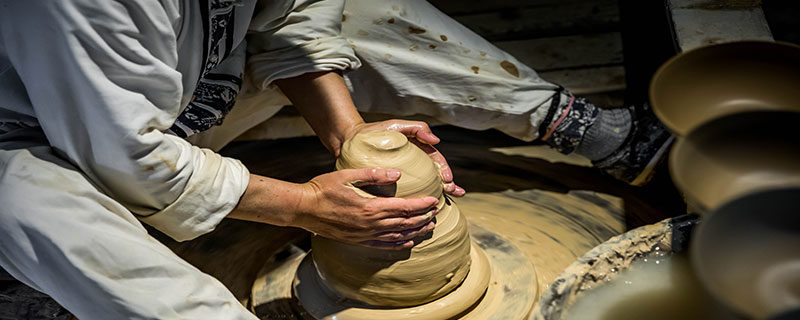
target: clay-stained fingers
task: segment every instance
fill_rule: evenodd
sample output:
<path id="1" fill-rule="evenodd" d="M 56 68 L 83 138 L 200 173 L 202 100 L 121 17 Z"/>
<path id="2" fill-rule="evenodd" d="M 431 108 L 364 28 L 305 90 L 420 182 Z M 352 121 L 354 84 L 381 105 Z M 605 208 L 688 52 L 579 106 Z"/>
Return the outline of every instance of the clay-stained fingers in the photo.
<path id="1" fill-rule="evenodd" d="M 452 170 L 445 158 L 436 148 L 431 145 L 420 142 L 421 141 L 409 140 L 416 145 L 428 155 L 432 159 L 439 169 L 446 193 L 458 197 L 463 197 L 466 193 L 464 189 L 460 187 L 453 182 L 453 175 Z"/>
<path id="2" fill-rule="evenodd" d="M 400 132 L 409 137 L 413 137 L 427 144 L 434 145 L 440 142 L 440 140 L 431 130 L 427 123 L 418 121 L 394 120 L 389 120 L 392 124 L 387 127 L 387 130 Z"/>
<path id="3" fill-rule="evenodd" d="M 375 240 L 371 240 L 369 241 L 365 241 L 358 243 L 363 246 L 377 249 L 388 250 L 402 250 L 410 248 L 416 244 L 411 240 L 402 241 L 394 242 L 386 242 Z"/>
<path id="4" fill-rule="evenodd" d="M 438 211 L 432 211 L 427 214 L 404 218 L 390 218 L 384 219 L 377 223 L 377 225 L 374 231 L 379 234 L 387 233 L 412 231 L 423 227 L 434 220 L 435 217 L 438 213 Z"/>
<path id="5" fill-rule="evenodd" d="M 386 242 L 400 242 L 413 239 L 426 234 L 430 232 L 434 229 L 435 225 L 435 221 L 429 221 L 429 222 L 419 227 L 412 229 L 401 231 L 394 231 L 381 233 L 376 236 L 375 240 Z"/>
<path id="6" fill-rule="evenodd" d="M 385 185 L 395 183 L 400 178 L 401 172 L 395 169 L 375 168 L 366 168 L 362 169 L 346 169 L 337 171 L 345 181 L 358 187 L 368 185 Z"/>
<path id="7" fill-rule="evenodd" d="M 429 214 L 428 213 L 436 208 L 439 203 L 439 199 L 429 196 L 421 198 L 414 198 L 410 199 L 398 198 L 380 198 L 370 199 L 369 205 L 376 208 L 381 208 L 383 214 L 375 216 L 381 219 L 397 217 L 410 217 Z"/>

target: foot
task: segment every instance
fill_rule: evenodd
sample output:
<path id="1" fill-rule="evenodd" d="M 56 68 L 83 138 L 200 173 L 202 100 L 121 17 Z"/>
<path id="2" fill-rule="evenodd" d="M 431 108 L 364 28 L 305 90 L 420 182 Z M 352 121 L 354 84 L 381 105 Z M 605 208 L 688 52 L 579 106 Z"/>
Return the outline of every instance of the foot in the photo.
<path id="1" fill-rule="evenodd" d="M 594 166 L 617 179 L 635 186 L 641 186 L 647 183 L 653 176 L 655 167 L 663 160 L 674 139 L 672 135 L 656 117 L 648 104 L 638 107 L 630 107 L 631 116 L 633 120 L 629 135 L 619 148 L 608 156 L 602 159 L 593 162 Z"/>

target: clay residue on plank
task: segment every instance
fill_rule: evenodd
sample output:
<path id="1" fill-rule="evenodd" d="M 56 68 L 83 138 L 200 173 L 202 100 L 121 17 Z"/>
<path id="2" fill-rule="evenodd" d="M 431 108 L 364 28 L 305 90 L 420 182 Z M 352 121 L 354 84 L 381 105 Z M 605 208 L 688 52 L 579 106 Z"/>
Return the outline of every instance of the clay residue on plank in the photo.
<path id="1" fill-rule="evenodd" d="M 361 36 L 366 36 L 370 34 L 367 31 L 360 29 L 357 32 L 357 34 Z"/>
<path id="2" fill-rule="evenodd" d="M 500 66 L 507 72 L 515 77 L 519 78 L 520 74 L 518 69 L 515 64 L 512 63 L 506 60 L 502 60 L 504 61 L 500 62 Z"/>
<path id="3" fill-rule="evenodd" d="M 377 18 L 372 21 L 373 24 L 379 25 L 383 24 L 384 20 L 381 18 Z"/>
<path id="4" fill-rule="evenodd" d="M 434 44 L 429 44 L 428 48 L 429 47 L 431 49 L 435 49 L 437 46 Z"/>
<path id="5" fill-rule="evenodd" d="M 426 32 L 427 30 L 422 28 L 412 27 L 414 26 L 409 26 L 408 28 L 408 32 L 411 34 L 422 34 Z"/>
<path id="6" fill-rule="evenodd" d="M 347 19 L 347 17 L 344 13 L 342 16 L 342 22 L 345 22 Z"/>
<path id="7" fill-rule="evenodd" d="M 395 19 L 393 18 L 391 18 L 387 20 L 387 23 L 392 24 L 393 24 L 395 23 Z"/>
<path id="8" fill-rule="evenodd" d="M 479 73 L 480 68 L 477 66 L 471 66 L 471 70 L 476 74 L 480 74 Z"/>
<path id="9" fill-rule="evenodd" d="M 479 52 L 481 57 L 485 57 L 487 54 L 486 52 L 482 51 Z"/>
<path id="10" fill-rule="evenodd" d="M 445 35 L 440 35 L 441 40 L 444 41 L 448 41 L 448 37 Z"/>

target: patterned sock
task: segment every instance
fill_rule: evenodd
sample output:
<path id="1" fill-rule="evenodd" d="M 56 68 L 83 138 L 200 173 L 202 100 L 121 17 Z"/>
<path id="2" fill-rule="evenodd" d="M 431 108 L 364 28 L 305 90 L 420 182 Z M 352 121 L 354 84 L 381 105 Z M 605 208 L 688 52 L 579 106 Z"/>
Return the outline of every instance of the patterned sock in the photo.
<path id="1" fill-rule="evenodd" d="M 558 97 L 554 97 L 556 106 L 551 108 L 551 110 L 540 128 L 540 133 L 541 139 L 547 143 L 551 147 L 564 154 L 569 154 L 576 150 L 576 149 L 583 139 L 586 132 L 595 122 L 601 109 L 599 109 L 584 98 L 580 97 L 575 97 L 568 93 L 560 93 Z"/>
<path id="2" fill-rule="evenodd" d="M 599 160 L 608 156 L 618 149 L 625 141 L 631 129 L 631 116 L 630 111 L 624 108 L 618 109 L 601 109 L 593 125 L 591 125 L 585 133 L 582 140 L 575 151 L 593 161 Z"/>

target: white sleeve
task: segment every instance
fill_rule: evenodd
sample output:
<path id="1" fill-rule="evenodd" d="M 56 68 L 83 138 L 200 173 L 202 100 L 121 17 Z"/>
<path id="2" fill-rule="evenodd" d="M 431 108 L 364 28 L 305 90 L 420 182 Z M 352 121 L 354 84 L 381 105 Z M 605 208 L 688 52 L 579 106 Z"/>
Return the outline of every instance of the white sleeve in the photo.
<path id="1" fill-rule="evenodd" d="M 187 240 L 208 232 L 235 207 L 249 180 L 249 173 L 240 162 L 194 146 L 179 138 L 161 133 L 171 126 L 179 112 L 182 92 L 181 74 L 175 70 L 177 59 L 176 39 L 171 22 L 158 1 L 53 0 L 29 1 L 0 0 L 0 39 L 7 50 L 9 59 L 23 82 L 39 122 L 52 146 L 85 174 L 87 178 L 106 194 L 127 207 L 144 221 L 178 240 Z"/>
<path id="2" fill-rule="evenodd" d="M 291 6 L 283 6 L 288 1 L 259 1 L 247 37 L 249 57 L 247 63 L 247 74 L 257 86 L 262 89 L 271 84 L 274 80 L 293 77 L 309 72 L 354 69 L 360 67 L 360 62 L 348 42 L 341 34 L 341 23 L 345 0 L 295 0 Z"/>

